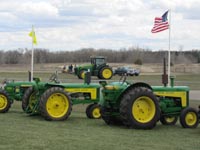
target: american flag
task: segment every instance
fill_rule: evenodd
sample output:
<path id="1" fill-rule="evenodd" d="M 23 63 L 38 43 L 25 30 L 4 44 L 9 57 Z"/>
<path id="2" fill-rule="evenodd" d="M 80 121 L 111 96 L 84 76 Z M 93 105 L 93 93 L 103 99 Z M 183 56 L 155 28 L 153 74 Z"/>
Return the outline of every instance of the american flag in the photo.
<path id="1" fill-rule="evenodd" d="M 163 17 L 155 17 L 154 24 L 154 26 L 151 31 L 153 33 L 155 33 L 163 31 L 167 29 L 169 29 L 169 25 L 167 17 L 168 15 L 168 11 L 166 12 L 161 16 Z"/>

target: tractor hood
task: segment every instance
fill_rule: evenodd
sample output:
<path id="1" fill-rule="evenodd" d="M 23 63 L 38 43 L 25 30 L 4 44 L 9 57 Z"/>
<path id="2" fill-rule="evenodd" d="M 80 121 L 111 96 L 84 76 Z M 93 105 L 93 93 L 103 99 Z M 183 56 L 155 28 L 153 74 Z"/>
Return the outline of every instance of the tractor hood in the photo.
<path id="1" fill-rule="evenodd" d="M 74 68 L 75 74 L 78 75 L 80 74 L 80 71 L 85 70 L 83 71 L 88 71 L 88 70 L 92 71 L 93 65 L 89 64 L 83 64 L 85 65 L 80 65 Z"/>
<path id="2" fill-rule="evenodd" d="M 85 64 L 83 65 L 78 66 L 75 68 L 84 69 L 89 69 L 94 65 L 89 64 Z"/>
<path id="3" fill-rule="evenodd" d="M 22 87 L 26 88 L 27 86 L 27 88 L 32 86 L 35 85 L 35 82 L 30 82 L 26 81 L 26 82 L 21 81 L 17 82 L 11 81 L 13 82 L 9 82 L 5 84 L 4 89 L 7 91 L 12 91 L 18 89 Z"/>

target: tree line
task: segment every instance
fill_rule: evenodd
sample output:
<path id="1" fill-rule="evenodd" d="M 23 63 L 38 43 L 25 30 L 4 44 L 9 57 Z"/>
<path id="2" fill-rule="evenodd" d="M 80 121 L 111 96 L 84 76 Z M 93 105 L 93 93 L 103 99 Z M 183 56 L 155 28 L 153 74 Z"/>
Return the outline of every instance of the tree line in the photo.
<path id="1" fill-rule="evenodd" d="M 160 63 L 162 62 L 164 57 L 167 58 L 168 56 L 168 51 L 161 50 L 159 51 L 153 51 L 146 49 L 136 48 L 122 49 L 118 50 L 108 49 L 103 49 L 83 48 L 78 50 L 72 51 L 51 51 L 47 49 L 38 48 L 34 50 L 34 63 L 78 63 L 89 62 L 90 60 L 90 56 L 104 56 L 107 58 L 107 62 L 112 63 L 130 63 L 134 64 L 153 63 Z M 30 63 L 31 57 L 31 50 L 27 49 L 19 49 L 15 50 L 11 50 L 7 51 L 1 50 L 0 53 L 0 63 L 3 64 L 17 64 Z M 171 51 L 171 60 L 172 64 L 189 63 L 200 63 L 200 51 L 198 50 L 192 50 L 188 51 Z"/>

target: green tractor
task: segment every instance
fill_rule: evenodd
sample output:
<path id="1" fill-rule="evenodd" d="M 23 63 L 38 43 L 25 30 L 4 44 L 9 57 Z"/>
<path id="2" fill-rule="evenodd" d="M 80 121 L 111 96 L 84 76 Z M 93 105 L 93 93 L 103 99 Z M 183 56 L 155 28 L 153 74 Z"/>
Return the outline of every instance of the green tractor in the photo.
<path id="1" fill-rule="evenodd" d="M 33 86 L 36 83 L 34 82 L 27 82 L 29 81 L 25 82 L 23 81 L 21 82 L 7 81 L 3 83 L 4 85 L 3 89 L 0 90 L 0 113 L 4 113 L 8 111 L 10 108 L 12 104 L 15 100 L 18 101 L 22 101 L 22 98 L 25 92 L 28 88 Z"/>
<path id="2" fill-rule="evenodd" d="M 84 79 L 85 73 L 86 72 L 89 70 L 90 71 L 92 76 L 96 76 L 100 79 L 111 79 L 113 75 L 113 73 L 112 69 L 107 63 L 106 65 L 106 61 L 105 57 L 101 56 L 91 56 L 91 58 L 90 56 L 91 64 L 86 65 L 78 66 L 74 68 L 75 74 L 76 75 L 77 75 L 79 79 Z"/>
<path id="3" fill-rule="evenodd" d="M 32 87 L 41 80 L 38 78 L 33 78 L 33 82 L 30 82 L 30 72 L 29 74 L 29 81 L 19 81 L 15 82 L 14 80 L 10 81 L 9 82 L 6 78 L 2 83 L 3 85 L 0 89 L 0 113 L 4 113 L 8 111 L 9 111 L 10 108 L 14 101 L 22 101 L 24 95 L 27 89 L 30 89 L 28 88 Z M 49 81 L 50 82 L 58 83 L 59 81 L 57 79 L 57 72 L 50 76 Z M 25 110 L 25 109 L 22 104 L 22 109 Z"/>
<path id="4" fill-rule="evenodd" d="M 35 114 L 39 113 L 47 120 L 55 120 L 55 121 L 67 119 L 71 113 L 72 109 L 72 105 L 81 104 L 89 104 L 86 109 L 86 114 L 88 118 L 97 119 L 101 118 L 100 109 L 99 105 L 98 104 L 100 96 L 99 97 L 100 89 L 100 85 L 96 83 L 90 84 L 86 83 L 80 84 L 82 83 L 61 83 L 48 83 L 38 82 L 37 84 L 32 87 L 29 88 L 25 93 L 22 100 L 22 105 L 25 109 L 25 112 L 29 114 Z"/>
<path id="5" fill-rule="evenodd" d="M 189 87 L 185 86 L 174 86 L 174 78 L 171 78 L 171 86 L 167 86 L 168 81 L 164 80 L 167 78 L 166 71 L 164 71 L 163 82 L 164 86 L 151 86 L 145 83 L 140 82 L 136 83 L 130 83 L 126 81 L 126 76 L 123 76 L 119 82 L 114 82 L 109 84 L 104 81 L 103 86 L 102 92 L 103 98 L 100 102 L 101 108 L 101 114 L 104 121 L 108 124 L 122 124 L 126 126 L 131 128 L 144 129 L 151 129 L 155 127 L 158 121 L 165 125 L 174 125 L 177 121 L 179 116 L 180 124 L 185 128 L 196 128 L 198 125 L 200 117 L 200 110 L 198 113 L 196 109 L 189 107 Z"/>
<path id="6" fill-rule="evenodd" d="M 39 78 L 35 78 L 33 82 L 9 82 L 5 84 L 4 88 L 0 90 L 0 113 L 5 113 L 10 109 L 11 105 L 15 100 L 22 101 L 22 109 L 28 114 L 32 115 L 40 113 L 46 120 L 63 120 L 67 119 L 70 114 L 72 110 L 72 105 L 79 104 L 89 104 L 86 109 L 86 113 L 87 117 L 93 119 L 97 119 L 101 118 L 100 109 L 98 104 L 100 96 L 99 97 L 101 85 L 97 84 L 89 84 L 90 80 L 85 80 L 85 83 L 80 83 L 76 84 L 70 83 L 60 83 L 58 80 L 57 72 L 50 77 L 50 82 L 41 82 Z"/>

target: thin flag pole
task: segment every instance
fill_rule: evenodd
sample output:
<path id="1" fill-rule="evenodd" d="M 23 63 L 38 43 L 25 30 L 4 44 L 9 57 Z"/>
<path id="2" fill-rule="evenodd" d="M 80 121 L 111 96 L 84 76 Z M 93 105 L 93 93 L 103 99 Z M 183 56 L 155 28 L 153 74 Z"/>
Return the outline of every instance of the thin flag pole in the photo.
<path id="1" fill-rule="evenodd" d="M 31 83 L 33 81 L 33 64 L 34 64 L 34 45 L 33 45 L 34 44 L 34 38 L 32 37 L 32 54 L 31 54 L 32 57 L 31 57 Z M 32 32 L 34 32 L 34 29 L 32 24 Z M 33 36 L 33 35 L 32 35 Z"/>
<path id="2" fill-rule="evenodd" d="M 169 39 L 168 52 L 168 86 L 170 81 L 170 76 L 171 70 L 170 72 L 171 68 L 170 66 L 171 64 L 171 46 L 170 48 L 171 40 L 170 42 L 171 38 L 171 10 L 169 10 Z"/>

